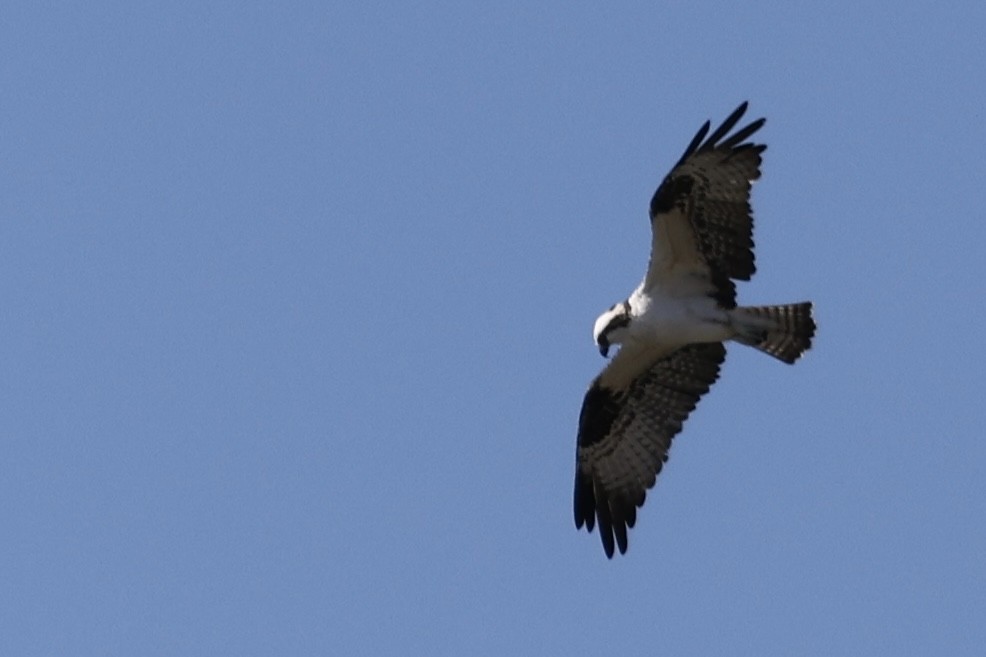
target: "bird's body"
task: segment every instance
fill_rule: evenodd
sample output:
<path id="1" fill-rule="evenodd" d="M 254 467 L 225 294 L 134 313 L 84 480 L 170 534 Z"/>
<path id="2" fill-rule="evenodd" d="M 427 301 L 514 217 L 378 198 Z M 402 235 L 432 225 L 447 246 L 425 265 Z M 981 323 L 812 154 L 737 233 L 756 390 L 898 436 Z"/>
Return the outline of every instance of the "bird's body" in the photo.
<path id="1" fill-rule="evenodd" d="M 737 307 L 735 280 L 748 280 L 754 272 L 750 184 L 757 179 L 764 146 L 742 142 L 764 125 L 763 118 L 726 137 L 746 110 L 745 102 L 706 140 L 709 122 L 703 126 L 651 200 L 652 247 L 650 263 L 643 281 L 625 301 L 615 304 L 597 319 L 592 334 L 604 357 L 613 343 L 621 347 L 589 388 L 580 413 L 574 502 L 576 527 L 592 530 L 597 521 L 605 551 L 611 558 L 617 545 L 622 553 L 627 548 L 627 529 L 635 524 L 636 513 L 667 457 L 672 439 L 699 399 L 717 378 L 725 353 L 723 342 L 736 340 L 791 364 L 810 346 L 815 329 L 809 302 L 779 306 Z"/>
<path id="2" fill-rule="evenodd" d="M 723 309 L 709 296 L 696 296 L 678 297 L 670 295 L 662 288 L 648 290 L 639 289 L 632 294 L 629 301 L 635 315 L 629 327 L 630 336 L 639 335 L 638 340 L 650 342 L 656 339 L 675 348 L 696 342 L 721 342 L 732 337 L 729 311 Z"/>

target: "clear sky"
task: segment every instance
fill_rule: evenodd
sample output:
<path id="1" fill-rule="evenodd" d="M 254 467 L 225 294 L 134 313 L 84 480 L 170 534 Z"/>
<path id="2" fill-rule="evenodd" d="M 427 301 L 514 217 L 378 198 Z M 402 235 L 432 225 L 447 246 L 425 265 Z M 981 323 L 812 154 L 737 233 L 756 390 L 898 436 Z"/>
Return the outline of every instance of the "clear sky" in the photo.
<path id="1" fill-rule="evenodd" d="M 980 655 L 986 642 L 986 460 L 983 331 L 986 149 L 986 4 L 901 2 L 592 2 L 6 3 L 0 25 L 0 655 Z M 595 316 L 633 289 L 647 264 L 649 196 L 703 120 L 719 120 L 748 98 L 751 118 L 766 116 L 764 177 L 754 189 L 758 275 L 739 290 L 745 304 L 814 300 L 819 327 L 815 348 L 793 368 L 733 345 L 721 378 L 688 421 L 632 532 L 628 554 L 608 562 L 595 534 L 575 531 L 571 508 L 576 421 L 585 387 L 604 364 L 590 338 Z"/>

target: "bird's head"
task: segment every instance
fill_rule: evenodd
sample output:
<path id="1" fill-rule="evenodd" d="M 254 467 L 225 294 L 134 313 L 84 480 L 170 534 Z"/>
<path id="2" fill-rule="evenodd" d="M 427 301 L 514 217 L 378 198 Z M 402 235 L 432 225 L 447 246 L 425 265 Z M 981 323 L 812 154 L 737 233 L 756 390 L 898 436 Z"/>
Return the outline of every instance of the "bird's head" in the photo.
<path id="1" fill-rule="evenodd" d="M 629 324 L 631 320 L 630 307 L 628 300 L 613 306 L 597 318 L 594 327 L 593 337 L 601 355 L 606 358 L 611 344 L 621 344 L 626 337 Z"/>

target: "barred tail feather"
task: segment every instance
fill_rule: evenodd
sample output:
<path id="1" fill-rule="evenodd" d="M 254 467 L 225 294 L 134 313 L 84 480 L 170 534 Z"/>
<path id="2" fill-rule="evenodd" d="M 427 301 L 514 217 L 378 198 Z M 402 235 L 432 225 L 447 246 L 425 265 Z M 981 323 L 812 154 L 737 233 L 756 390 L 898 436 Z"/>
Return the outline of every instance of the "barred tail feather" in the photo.
<path id="1" fill-rule="evenodd" d="M 747 344 L 788 364 L 792 364 L 809 348 L 816 329 L 816 325 L 812 316 L 812 302 L 805 302 L 793 304 L 772 306 L 744 307 L 737 310 L 745 317 L 754 320 L 740 327 L 741 335 L 737 336 L 738 341 Z"/>

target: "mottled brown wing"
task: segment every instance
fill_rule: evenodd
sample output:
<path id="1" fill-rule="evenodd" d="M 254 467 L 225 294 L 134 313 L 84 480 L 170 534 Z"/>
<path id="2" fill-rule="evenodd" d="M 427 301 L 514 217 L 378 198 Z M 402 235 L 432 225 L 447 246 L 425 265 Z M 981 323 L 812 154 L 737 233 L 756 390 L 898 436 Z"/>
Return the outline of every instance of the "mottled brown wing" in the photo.
<path id="1" fill-rule="evenodd" d="M 637 377 L 625 389 L 610 389 L 600 383 L 601 376 L 594 381 L 585 397 L 579 421 L 574 498 L 575 525 L 578 529 L 585 525 L 590 533 L 598 520 L 601 539 L 607 556 L 612 558 L 616 545 L 623 554 L 627 548 L 627 529 L 634 526 L 637 508 L 643 505 L 647 489 L 652 487 L 668 455 L 672 439 L 681 429 L 684 421 L 716 379 L 725 356 L 725 347 L 720 343 L 686 345 L 661 359 Z"/>
<path id="2" fill-rule="evenodd" d="M 695 136 L 678 162 L 655 192 L 650 205 L 653 239 L 651 261 L 646 280 L 648 285 L 674 285 L 673 277 L 680 273 L 680 263 L 692 276 L 695 272 L 694 260 L 703 261 L 705 274 L 711 283 L 711 295 L 725 308 L 735 308 L 735 280 L 749 280 L 755 271 L 752 210 L 750 200 L 752 182 L 759 178 L 764 144 L 742 143 L 763 126 L 766 119 L 758 119 L 726 138 L 746 111 L 747 103 L 743 103 L 706 139 L 710 125 L 707 121 Z"/>

